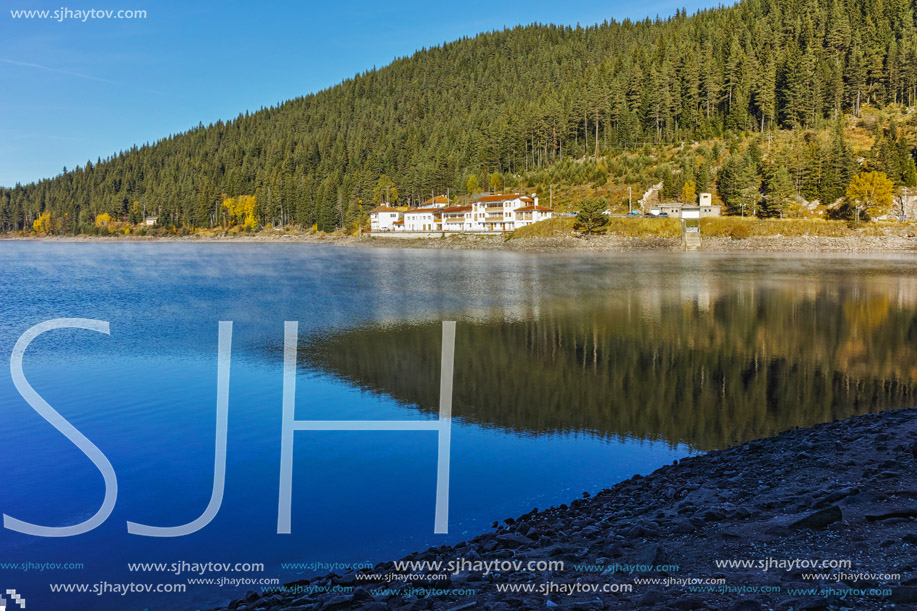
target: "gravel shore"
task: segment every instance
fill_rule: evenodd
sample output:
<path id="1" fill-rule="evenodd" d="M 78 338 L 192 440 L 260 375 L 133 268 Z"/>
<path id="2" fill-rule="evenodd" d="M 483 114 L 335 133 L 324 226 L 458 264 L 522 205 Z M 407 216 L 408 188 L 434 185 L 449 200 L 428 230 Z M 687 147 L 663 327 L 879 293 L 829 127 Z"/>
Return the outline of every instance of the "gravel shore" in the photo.
<path id="1" fill-rule="evenodd" d="M 610 235 L 521 238 L 509 238 L 498 235 L 456 235 L 439 238 L 356 237 L 330 234 L 262 233 L 252 235 L 164 237 L 147 236 L 101 237 L 88 236 L 35 238 L 10 236 L 0 237 L 0 241 L 85 242 L 109 243 L 118 242 L 247 243 L 302 243 L 357 247 L 466 250 L 501 250 L 523 252 L 618 252 L 643 251 L 682 251 L 680 239 L 653 237 L 625 237 Z M 718 252 L 879 253 L 917 253 L 917 238 L 902 235 L 830 237 L 812 236 L 753 236 L 741 239 L 707 237 L 703 239 L 699 251 Z"/>
<path id="2" fill-rule="evenodd" d="M 465 543 L 428 549 L 403 558 L 416 561 L 465 562 L 467 570 L 447 571 L 447 579 L 435 579 L 436 572 L 399 569 L 390 561 L 356 572 L 334 573 L 289 584 L 291 592 L 260 595 L 252 592 L 219 611 L 426 610 L 605 609 L 726 610 L 917 609 L 917 407 L 864 416 L 803 429 L 682 460 L 644 477 L 636 476 L 599 493 L 556 507 L 533 510 Z M 528 561 L 563 561 L 564 569 L 483 571 L 468 567 L 467 562 Z M 423 587 L 441 590 L 429 596 L 418 591 Z M 825 568 L 809 566 L 812 561 L 829 562 Z"/>
<path id="3" fill-rule="evenodd" d="M 680 239 L 653 237 L 630 238 L 612 235 L 599 236 L 526 238 L 506 239 L 500 236 L 456 237 L 411 240 L 407 239 L 379 237 L 343 240 L 340 244 L 348 246 L 375 246 L 379 247 L 500 250 L 528 252 L 562 252 L 566 251 L 605 252 L 650 251 L 683 251 Z M 917 252 L 917 238 L 898 236 L 868 236 L 834 237 L 804 236 L 753 236 L 745 239 L 719 238 L 704 238 L 698 250 L 713 252 L 735 252 L 866 253 Z"/>

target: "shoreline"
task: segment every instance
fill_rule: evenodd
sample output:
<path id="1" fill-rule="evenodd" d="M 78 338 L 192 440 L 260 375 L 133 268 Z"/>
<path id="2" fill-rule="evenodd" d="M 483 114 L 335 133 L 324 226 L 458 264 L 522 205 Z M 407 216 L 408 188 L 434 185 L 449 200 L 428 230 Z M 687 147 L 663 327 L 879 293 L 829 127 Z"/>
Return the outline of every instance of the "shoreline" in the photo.
<path id="1" fill-rule="evenodd" d="M 286 584 L 292 592 L 265 594 L 251 592 L 218 611 L 277 611 L 471 609 L 506 611 L 513 609 L 727 609 L 731 611 L 915 608 L 917 596 L 917 408 L 906 408 L 788 431 L 769 438 L 676 461 L 644 477 L 638 475 L 595 494 L 544 510 L 534 509 L 471 540 L 412 553 L 401 560 L 434 562 L 563 561 L 564 570 L 448 571 L 448 580 L 435 579 L 431 572 L 396 570 L 393 562 L 383 562 L 370 569 L 329 574 Z M 801 563 L 810 561 L 849 562 L 849 566 L 811 569 Z M 413 594 L 422 587 L 450 590 L 450 594 L 419 597 Z M 606 586 L 620 589 L 616 592 L 592 591 Z M 752 562 L 746 568 L 728 562 Z"/>
<path id="2" fill-rule="evenodd" d="M 0 237 L 0 242 L 83 243 L 178 243 L 319 244 L 353 248 L 389 248 L 463 250 L 499 250 L 513 252 L 548 253 L 553 252 L 589 252 L 604 253 L 627 252 L 684 252 L 680 239 L 656 237 L 625 237 L 614 235 L 512 238 L 496 235 L 458 235 L 436 238 L 359 237 L 336 235 L 292 234 L 285 233 L 274 235 L 261 234 L 238 236 L 136 236 L 114 237 L 83 236 L 63 237 L 28 237 L 8 236 Z M 849 253 L 854 254 L 917 253 L 917 238 L 897 235 L 833 237 L 815 236 L 777 236 L 753 236 L 741 239 L 714 237 L 704 238 L 696 252 L 801 253 Z"/>

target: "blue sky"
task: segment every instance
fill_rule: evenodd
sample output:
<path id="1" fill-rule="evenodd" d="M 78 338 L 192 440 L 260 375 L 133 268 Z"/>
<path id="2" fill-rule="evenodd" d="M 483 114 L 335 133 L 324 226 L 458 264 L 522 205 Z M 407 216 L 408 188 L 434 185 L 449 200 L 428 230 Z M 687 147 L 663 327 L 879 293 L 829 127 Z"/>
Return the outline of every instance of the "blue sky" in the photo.
<path id="1" fill-rule="evenodd" d="M 249 3 L 226 1 L 172 2 L 144 0 L 61 0 L 54 2 L 6 1 L 0 19 L 0 185 L 9 186 L 59 174 L 64 166 L 70 168 L 198 125 L 226 119 L 330 86 L 356 73 L 389 63 L 393 58 L 467 35 L 532 22 L 587 25 L 609 19 L 668 16 L 681 7 L 693 11 L 714 3 L 650 0 L 638 3 L 615 0 L 537 0 L 438 2 L 353 0 L 349 1 Z M 45 9 L 52 11 L 63 9 L 146 10 L 146 19 L 14 19 L 11 10 Z"/>

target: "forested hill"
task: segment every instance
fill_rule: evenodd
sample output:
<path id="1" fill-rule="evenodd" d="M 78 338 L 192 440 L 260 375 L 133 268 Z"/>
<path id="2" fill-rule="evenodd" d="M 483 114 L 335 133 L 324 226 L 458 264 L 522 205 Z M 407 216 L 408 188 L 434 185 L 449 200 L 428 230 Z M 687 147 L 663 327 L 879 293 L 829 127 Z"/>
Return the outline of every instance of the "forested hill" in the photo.
<path id="1" fill-rule="evenodd" d="M 136 221 L 140 210 L 176 227 L 208 227 L 224 222 L 223 198 L 254 194 L 258 223 L 296 224 L 330 230 L 357 219 L 360 201 L 369 203 L 382 176 L 392 179 L 402 204 L 414 204 L 436 192 L 464 193 L 496 172 L 509 184 L 524 180 L 524 173 L 562 159 L 607 154 L 624 147 L 718 137 L 730 130 L 752 131 L 817 126 L 840 112 L 857 114 L 863 105 L 913 104 L 917 88 L 917 36 L 913 3 L 908 0 L 746 0 L 738 5 L 653 21 L 608 23 L 586 28 L 534 25 L 476 36 L 422 51 L 318 93 L 132 149 L 35 184 L 0 190 L 0 230 L 29 230 L 42 212 L 50 212 L 55 229 L 67 234 L 88 228 L 99 213 Z"/>

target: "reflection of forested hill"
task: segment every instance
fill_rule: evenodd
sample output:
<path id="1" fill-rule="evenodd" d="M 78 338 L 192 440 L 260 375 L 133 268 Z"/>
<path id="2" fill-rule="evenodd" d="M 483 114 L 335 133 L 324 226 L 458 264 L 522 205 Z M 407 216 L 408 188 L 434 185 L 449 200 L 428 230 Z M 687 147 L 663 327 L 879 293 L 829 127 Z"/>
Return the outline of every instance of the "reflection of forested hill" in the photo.
<path id="1" fill-rule="evenodd" d="M 460 322 L 457 329 L 454 414 L 473 421 L 531 433 L 574 430 L 687 443 L 700 449 L 717 448 L 784 430 L 870 411 L 913 405 L 917 370 L 917 311 L 892 305 L 887 298 L 831 290 L 802 296 L 788 292 L 761 290 L 690 302 L 676 301 L 645 307 L 638 297 L 609 297 L 606 302 L 541 308 L 535 321 Z M 311 341 L 303 350 L 304 365 L 331 373 L 359 386 L 429 410 L 437 409 L 441 331 L 436 323 L 350 330 Z"/>

